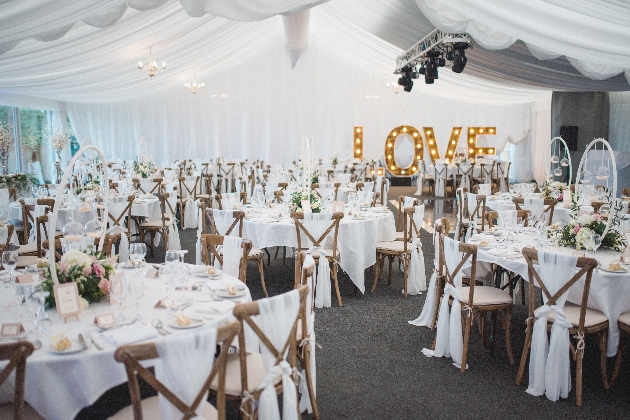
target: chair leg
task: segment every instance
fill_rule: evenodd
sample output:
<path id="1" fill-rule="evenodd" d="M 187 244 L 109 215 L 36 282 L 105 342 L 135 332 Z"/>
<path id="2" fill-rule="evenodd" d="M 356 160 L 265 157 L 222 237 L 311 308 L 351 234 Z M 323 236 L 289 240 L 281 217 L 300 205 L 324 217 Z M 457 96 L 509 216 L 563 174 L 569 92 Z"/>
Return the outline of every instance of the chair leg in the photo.
<path id="1" fill-rule="evenodd" d="M 391 286 L 393 270 L 393 265 L 394 257 L 393 255 L 389 255 L 388 257 L 389 261 L 389 267 L 388 280 L 388 284 L 390 284 Z"/>
<path id="2" fill-rule="evenodd" d="M 623 335 L 623 330 L 620 330 L 620 335 L 618 348 L 616 357 L 615 364 L 611 379 L 609 381 L 609 387 L 612 387 L 615 383 L 618 377 L 620 371 L 624 344 Z"/>
<path id="3" fill-rule="evenodd" d="M 518 373 L 515 381 L 515 385 L 519 386 L 522 382 L 523 374 L 524 374 L 525 366 L 528 357 L 532 339 L 532 331 L 534 320 L 532 319 L 528 319 L 527 322 L 526 337 Z"/>
<path id="4" fill-rule="evenodd" d="M 521 278 L 519 283 L 520 283 L 521 300 L 521 304 L 524 305 L 525 305 L 525 291 L 524 280 L 525 279 Z"/>
<path id="5" fill-rule="evenodd" d="M 472 317 L 464 317 L 465 323 L 464 339 L 463 346 L 462 356 L 461 369 L 461 373 L 465 373 L 466 371 L 467 360 L 467 356 L 469 341 L 471 325 L 474 318 Z"/>
<path id="6" fill-rule="evenodd" d="M 431 327 L 431 331 L 435 330 L 439 310 L 440 300 L 443 292 L 442 291 L 441 276 L 437 276 L 439 277 L 436 280 L 436 295 L 435 299 L 436 299 L 433 317 Z"/>
<path id="7" fill-rule="evenodd" d="M 579 347 L 576 352 L 576 406 L 582 406 L 582 369 L 584 349 Z"/>
<path id="8" fill-rule="evenodd" d="M 337 269 L 337 265 L 333 263 L 332 269 L 333 267 L 332 274 L 332 275 L 334 282 L 335 289 L 338 301 L 339 307 L 343 306 L 338 283 Z"/>
<path id="9" fill-rule="evenodd" d="M 513 355 L 511 341 L 511 307 L 507 307 L 505 311 L 505 317 L 504 322 L 505 326 L 506 344 L 506 349 L 509 361 L 511 365 L 515 365 L 515 361 Z"/>
<path id="10" fill-rule="evenodd" d="M 265 296 L 266 297 L 268 297 L 268 295 L 265 283 L 264 274 L 264 256 L 261 255 L 259 259 L 256 261 L 258 266 L 260 275 L 261 283 Z"/>
<path id="11" fill-rule="evenodd" d="M 609 389 L 609 385 L 607 369 L 607 330 L 604 330 L 598 333 L 600 342 L 599 344 L 600 350 L 600 363 L 602 379 L 603 385 L 605 389 Z"/>
<path id="12" fill-rule="evenodd" d="M 408 296 L 408 276 L 409 262 L 407 258 L 402 256 L 401 256 L 400 260 L 402 261 L 403 266 L 404 286 L 404 297 L 407 298 Z"/>
<path id="13" fill-rule="evenodd" d="M 312 373 L 310 369 L 310 351 L 307 344 L 304 353 L 304 366 L 306 377 L 307 387 L 311 404 L 313 411 L 313 419 L 319 420 L 320 418 L 319 411 L 317 405 L 314 386 L 313 385 L 312 377 Z"/>
<path id="14" fill-rule="evenodd" d="M 375 264 L 374 281 L 371 291 L 373 294 L 375 290 L 377 285 L 379 273 L 379 260 L 381 259 L 381 255 L 377 255 Z"/>
<path id="15" fill-rule="evenodd" d="M 481 334 L 482 344 L 483 347 L 486 347 L 486 313 L 484 312 L 478 312 L 478 321 L 480 333 Z"/>

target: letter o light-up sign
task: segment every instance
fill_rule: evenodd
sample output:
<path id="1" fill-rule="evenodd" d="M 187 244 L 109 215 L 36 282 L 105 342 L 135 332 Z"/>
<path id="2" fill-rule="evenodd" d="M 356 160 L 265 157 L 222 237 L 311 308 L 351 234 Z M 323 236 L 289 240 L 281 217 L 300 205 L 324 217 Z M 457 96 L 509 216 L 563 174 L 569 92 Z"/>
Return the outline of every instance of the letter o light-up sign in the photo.
<path id="1" fill-rule="evenodd" d="M 388 136 L 385 145 L 385 151 L 384 155 L 386 164 L 389 171 L 394 175 L 410 176 L 415 174 L 418 170 L 416 162 L 422 159 L 423 155 L 423 139 L 418 130 L 412 126 L 399 126 L 392 130 Z M 406 135 L 411 137 L 413 141 L 415 155 L 411 165 L 406 168 L 401 168 L 396 164 L 395 153 L 395 149 L 396 139 L 402 135 Z"/>

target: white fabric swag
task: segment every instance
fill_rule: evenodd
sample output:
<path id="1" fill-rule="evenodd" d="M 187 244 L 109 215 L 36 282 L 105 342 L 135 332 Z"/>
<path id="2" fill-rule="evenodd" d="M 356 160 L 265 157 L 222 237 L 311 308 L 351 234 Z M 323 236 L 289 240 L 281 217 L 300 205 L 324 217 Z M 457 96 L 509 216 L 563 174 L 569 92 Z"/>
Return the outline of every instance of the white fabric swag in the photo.
<path id="1" fill-rule="evenodd" d="M 222 270 L 227 274 L 233 277 L 239 278 L 239 270 L 242 254 L 242 240 L 240 237 L 228 236 L 224 236 L 222 251 L 223 255 L 223 261 Z M 218 259 L 215 259 L 215 265 L 218 263 Z"/>
<path id="2" fill-rule="evenodd" d="M 226 210 L 212 209 L 213 216 L 216 228 L 219 235 L 226 235 L 226 233 L 229 228 L 234 221 L 233 210 Z M 231 236 L 237 236 L 238 232 L 236 227 L 232 230 Z"/>
<path id="3" fill-rule="evenodd" d="M 403 202 L 403 208 L 409 208 L 413 206 L 416 199 L 413 197 L 405 196 Z"/>
<path id="4" fill-rule="evenodd" d="M 195 215 L 195 203 L 193 195 L 188 194 L 184 201 L 184 221 L 183 225 L 184 229 L 197 228 L 197 223 L 198 223 L 197 219 Z"/>
<path id="5" fill-rule="evenodd" d="M 546 395 L 549 400 L 556 401 L 560 398 L 567 398 L 571 388 L 570 359 L 569 360 L 570 342 L 568 329 L 572 326 L 563 311 L 568 294 L 568 290 L 558 299 L 554 305 L 548 305 L 546 297 L 543 293 L 543 300 L 545 304 L 537 309 L 534 314 L 536 320 L 533 327 L 529 371 L 529 385 L 526 392 L 535 396 Z M 550 252 L 538 251 L 539 273 L 541 279 L 551 296 L 558 292 L 575 273 L 577 256 L 556 254 Z M 552 311 L 556 317 L 552 327 L 550 344 L 547 335 L 547 318 Z"/>
<path id="6" fill-rule="evenodd" d="M 317 270 L 315 294 L 315 307 L 319 308 L 326 307 L 331 307 L 331 285 L 330 268 L 326 252 L 324 248 L 327 239 L 323 239 L 320 244 L 322 246 L 309 245 L 308 253 L 311 254 L 316 250 L 318 251 L 320 256 Z M 321 237 L 331 224 L 332 213 L 305 213 L 304 218 L 302 222 L 304 226 L 314 239 L 317 240 Z"/>
<path id="7" fill-rule="evenodd" d="M 7 220 L 8 218 L 8 210 L 10 202 L 10 197 L 8 188 L 3 188 L 1 189 L 0 190 L 0 220 Z"/>
<path id="8" fill-rule="evenodd" d="M 434 269 L 431 278 L 430 278 L 428 290 L 424 305 L 420 315 L 415 320 L 409 321 L 409 324 L 419 326 L 431 327 L 436 304 L 436 289 L 437 275 L 439 268 L 439 258 L 440 253 L 439 244 L 439 234 L 434 230 L 433 237 L 433 242 L 435 251 L 434 264 Z M 439 220 L 436 225 L 440 224 Z"/>
<path id="9" fill-rule="evenodd" d="M 265 345 L 261 345 L 261 353 L 266 372 L 266 376 L 256 389 L 263 390 L 260 396 L 258 410 L 259 420 L 276 420 L 280 419 L 277 394 L 274 385 L 274 378 L 281 372 L 283 389 L 283 420 L 297 420 L 297 394 L 295 384 L 292 377 L 292 369 L 286 359 L 286 354 L 281 362 L 276 365 L 276 358 Z M 281 350 L 288 339 L 298 314 L 300 303 L 299 292 L 294 290 L 271 298 L 258 300 L 259 314 L 257 320 L 257 324 L 275 348 Z"/>
<path id="10" fill-rule="evenodd" d="M 442 163 L 435 163 L 435 195 L 438 197 L 443 197 L 445 193 L 444 194 L 445 188 L 444 179 L 446 175 L 447 167 Z"/>
<path id="11" fill-rule="evenodd" d="M 521 208 L 525 210 L 530 210 L 531 213 L 535 215 L 541 215 L 544 209 L 544 198 L 540 197 L 525 197 L 522 205 L 521 203 Z"/>
<path id="12" fill-rule="evenodd" d="M 169 336 L 154 342 L 160 358 L 155 361 L 155 370 L 156 378 L 162 383 L 187 405 L 192 404 L 203 386 L 213 367 L 214 357 L 207 357 L 216 351 L 216 328 L 200 330 L 202 331 L 182 337 L 176 336 Z M 182 413 L 161 394 L 159 395 L 161 419 L 177 419 L 183 417 Z M 207 391 L 196 411 L 197 415 L 194 419 L 201 418 L 202 407 L 206 404 Z"/>
<path id="13" fill-rule="evenodd" d="M 492 195 L 491 189 L 491 185 L 489 183 L 485 183 L 483 184 L 479 184 L 478 187 L 478 194 L 481 195 L 488 197 Z"/>
<path id="14" fill-rule="evenodd" d="M 119 232 L 121 236 L 119 250 L 119 262 L 126 262 L 129 258 L 129 240 L 127 235 L 128 229 L 123 226 L 125 217 L 123 216 L 120 220 L 120 225 L 116 225 L 112 217 L 117 220 L 121 217 L 128 204 L 127 200 L 123 201 L 117 202 L 112 202 L 108 204 L 108 210 L 107 223 L 108 227 L 106 233 L 108 234 L 117 235 Z M 130 222 L 128 221 L 128 227 Z"/>
<path id="15" fill-rule="evenodd" d="M 35 205 L 34 211 L 32 213 L 33 219 L 32 224 L 32 228 L 28 240 L 28 244 L 36 242 L 37 235 L 37 231 L 36 218 L 42 216 L 46 214 L 47 206 L 43 205 Z M 40 232 L 40 237 L 44 237 L 44 231 Z M 44 229 L 43 225 L 41 228 Z"/>
<path id="16" fill-rule="evenodd" d="M 426 277 L 424 259 L 420 237 L 415 235 L 415 230 L 412 229 L 412 234 L 410 248 L 410 265 L 408 273 L 408 294 L 412 295 L 416 295 L 420 294 L 427 289 L 426 282 Z M 413 215 L 413 220 L 416 226 L 421 229 L 424 217 L 424 205 L 416 206 Z"/>
<path id="17" fill-rule="evenodd" d="M 306 314 L 307 320 L 308 338 L 304 338 L 299 344 L 300 348 L 308 347 L 310 354 L 310 365 L 311 377 L 313 388 L 313 392 L 316 396 L 316 363 L 315 359 L 316 345 L 315 331 L 314 328 L 315 314 L 312 309 L 313 301 L 313 276 L 307 278 L 308 294 L 306 304 Z M 305 369 L 302 369 L 298 388 L 301 395 L 299 403 L 300 412 L 307 411 L 312 414 L 313 410 L 308 390 Z M 315 273 L 315 261 L 309 253 L 305 258 L 303 264 L 303 268 L 313 267 L 313 273 Z"/>
<path id="18" fill-rule="evenodd" d="M 440 305 L 437 326 L 437 332 L 435 350 L 424 348 L 421 352 L 428 357 L 451 357 L 456 367 L 461 368 L 463 349 L 461 306 L 462 297 L 460 293 L 462 286 L 462 271 L 460 268 L 453 278 L 454 287 L 451 283 L 446 283 Z M 462 261 L 462 252 L 459 251 L 459 242 L 444 236 L 444 258 L 448 272 L 452 274 L 457 266 Z M 468 313 L 466 318 L 466 322 L 471 322 L 470 312 L 471 308 L 465 308 Z M 452 308 L 449 304 L 449 296 L 453 297 Z"/>

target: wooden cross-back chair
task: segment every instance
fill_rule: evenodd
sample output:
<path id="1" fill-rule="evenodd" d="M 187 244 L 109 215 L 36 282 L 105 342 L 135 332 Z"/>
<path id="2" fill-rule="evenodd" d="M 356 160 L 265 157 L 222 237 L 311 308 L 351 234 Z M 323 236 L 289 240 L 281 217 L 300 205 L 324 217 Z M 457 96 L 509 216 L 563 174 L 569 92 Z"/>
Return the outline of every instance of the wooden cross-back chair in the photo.
<path id="1" fill-rule="evenodd" d="M 452 272 L 446 263 L 447 259 L 445 252 L 445 235 L 441 233 L 439 241 L 440 253 L 442 259 L 442 272 L 444 285 L 449 284 L 456 288 L 454 281 L 457 275 L 463 268 L 466 261 L 470 259 L 470 277 L 468 286 L 462 286 L 460 290 L 462 310 L 462 318 L 464 330 L 464 336 L 461 368 L 461 372 L 465 374 L 468 355 L 468 348 L 471 328 L 476 317 L 478 322 L 482 338 L 482 345 L 485 347 L 486 313 L 495 311 L 502 315 L 506 338 L 506 350 L 510 364 L 514 364 L 511 343 L 511 315 L 513 303 L 512 298 L 507 292 L 493 286 L 483 286 L 477 285 L 475 280 L 477 259 L 477 246 L 458 242 L 458 250 L 463 253 L 462 258 Z"/>
<path id="2" fill-rule="evenodd" d="M 476 202 L 475 207 L 472 213 L 469 212 L 467 203 L 468 199 L 468 195 L 461 188 L 459 194 L 456 190 L 456 195 L 458 195 L 458 206 L 461 202 L 461 207 L 458 214 L 460 214 L 460 222 L 458 226 L 455 239 L 460 240 L 467 229 L 470 221 L 481 222 L 481 231 L 485 231 L 485 209 L 486 197 L 478 194 L 475 197 Z"/>
<path id="3" fill-rule="evenodd" d="M 9 199 L 12 201 L 17 201 L 17 189 L 15 188 L 8 188 L 9 192 Z"/>
<path id="4" fill-rule="evenodd" d="M 224 239 L 224 235 L 203 234 L 201 239 L 202 243 L 202 260 L 205 265 L 213 265 L 215 259 L 217 259 L 222 266 L 223 264 L 223 254 L 216 248 L 220 245 L 223 245 Z M 252 246 L 251 241 L 243 238 L 241 247 L 242 249 L 242 254 L 239 266 L 239 274 L 238 278 L 246 284 L 247 262 L 247 258 Z"/>
<path id="5" fill-rule="evenodd" d="M 505 183 L 506 190 L 509 191 L 510 182 L 509 181 L 509 171 L 511 166 L 511 162 L 507 161 L 509 162 L 497 162 L 497 182 L 500 186 L 501 184 L 501 179 L 503 179 Z"/>
<path id="6" fill-rule="evenodd" d="M 522 380 L 531 345 L 534 324 L 536 320 L 535 313 L 535 299 L 534 288 L 540 288 L 547 301 L 544 305 L 554 305 L 558 299 L 583 277 L 584 283 L 580 305 L 572 305 L 566 304 L 562 310 L 568 321 L 572 326 L 569 330 L 569 336 L 577 339 L 577 344 L 570 343 L 570 351 L 576 364 L 576 385 L 575 389 L 577 406 L 582 406 L 582 373 L 584 350 L 583 338 L 589 334 L 597 334 L 599 339 L 601 377 L 605 389 L 609 388 L 606 365 L 607 335 L 609 321 L 604 313 L 587 307 L 593 271 L 598 265 L 598 261 L 592 258 L 582 257 L 577 258 L 576 266 L 579 270 L 552 296 L 534 266 L 534 262 L 538 260 L 538 250 L 531 248 L 523 248 L 522 252 L 528 266 L 529 288 L 529 315 L 527 319 L 526 337 L 519 369 L 515 383 L 520 386 Z M 547 324 L 549 330 L 555 317 L 550 315 Z"/>
<path id="7" fill-rule="evenodd" d="M 34 412 L 34 410 L 26 408 L 24 400 L 26 367 L 27 359 L 34 351 L 34 345 L 28 341 L 22 340 L 17 342 L 0 344 L 0 361 L 8 361 L 8 363 L 0 372 L 0 385 L 2 385 L 9 377 L 13 371 L 15 371 L 14 390 L 14 403 L 11 405 L 6 405 L 0 406 L 0 418 L 20 420 L 24 418 L 27 413 Z"/>
<path id="8" fill-rule="evenodd" d="M 195 201 L 197 198 L 197 189 L 199 184 L 200 176 L 196 176 L 192 188 L 189 188 L 187 182 L 187 177 L 178 177 L 179 187 L 179 199 L 178 204 L 180 212 L 180 228 L 184 229 L 184 217 L 183 217 L 185 205 L 188 196 L 193 196 L 193 206 Z M 187 197 L 183 196 L 187 193 Z"/>
<path id="9" fill-rule="evenodd" d="M 34 213 L 37 205 L 46 206 L 45 213 L 47 214 L 53 211 L 55 199 L 47 198 L 49 199 L 37 199 L 37 204 L 33 205 L 25 204 L 25 202 L 21 200 L 22 212 L 22 220 L 23 224 L 21 229 L 17 228 L 15 229 L 19 236 L 21 231 L 23 241 L 18 252 L 19 255 L 37 255 L 37 251 L 35 248 L 34 244 L 28 244 L 28 241 L 31 234 L 31 230 L 35 228 L 36 221 Z"/>
<path id="10" fill-rule="evenodd" d="M 226 208 L 223 208 L 223 196 L 224 195 L 216 193 L 218 194 L 215 194 L 214 198 L 217 204 L 217 207 L 221 210 L 230 210 Z M 247 193 L 243 192 L 242 192 L 238 194 L 239 200 L 239 202 L 245 202 L 247 199 Z"/>
<path id="11" fill-rule="evenodd" d="M 494 220 L 498 220 L 498 211 L 489 211 L 485 213 L 486 222 L 489 228 L 495 227 Z M 528 227 L 528 221 L 527 217 L 531 212 L 528 210 L 516 210 L 516 217 L 522 218 L 524 223 L 524 227 Z"/>
<path id="12" fill-rule="evenodd" d="M 167 247 L 169 234 L 169 227 L 171 223 L 176 224 L 177 222 L 175 209 L 171 203 L 170 197 L 170 193 L 164 192 L 158 195 L 160 201 L 161 217 L 157 220 L 143 222 L 138 225 L 138 229 L 140 236 L 140 242 L 146 243 L 145 239 L 147 235 L 151 238 L 148 247 L 153 253 L 153 247 L 154 239 L 156 234 L 161 234 L 164 241 L 165 247 Z"/>
<path id="13" fill-rule="evenodd" d="M 479 177 L 480 178 L 475 179 L 475 184 L 481 183 L 485 183 L 486 180 L 490 180 L 490 182 L 493 178 L 495 164 L 494 162 L 491 164 L 483 163 L 479 163 L 480 170 Z"/>
<path id="14" fill-rule="evenodd" d="M 6 225 L 7 229 L 7 238 L 5 242 L 6 243 L 0 243 L 0 252 L 7 251 L 10 249 L 10 242 L 12 237 L 14 233 L 14 227 L 11 223 Z"/>
<path id="15" fill-rule="evenodd" d="M 475 194 L 479 194 L 479 185 L 481 184 L 476 184 L 471 186 L 471 192 Z M 499 191 L 498 190 L 497 184 L 493 183 L 490 184 L 491 194 L 494 194 Z"/>
<path id="16" fill-rule="evenodd" d="M 338 283 L 338 263 L 339 259 L 338 240 L 339 225 L 341 220 L 344 216 L 344 213 L 339 212 L 331 214 L 331 223 L 325 232 L 318 238 L 314 238 L 303 223 L 304 217 L 304 213 L 291 212 L 290 216 L 295 222 L 297 237 L 297 251 L 308 250 L 306 244 L 309 240 L 313 247 L 321 247 L 326 253 L 326 258 L 332 265 L 331 274 L 331 278 L 334 284 L 339 306 L 343 306 Z M 325 241 L 331 232 L 333 236 L 333 243 L 332 248 L 325 248 Z M 311 253 L 317 264 L 321 256 L 320 251 L 316 250 Z M 299 278 L 300 273 L 296 264 L 295 278 Z"/>
<path id="17" fill-rule="evenodd" d="M 212 369 L 193 402 L 189 406 L 174 394 L 179 390 L 171 390 L 158 380 L 152 370 L 143 366 L 140 362 L 160 358 L 155 343 L 146 343 L 122 346 L 117 349 L 114 356 L 117 362 L 124 363 L 127 374 L 129 389 L 132 405 L 120 411 L 112 419 L 130 418 L 132 414 L 135 420 L 143 420 L 145 413 L 148 418 L 160 418 L 159 396 L 155 396 L 142 400 L 139 385 L 138 376 L 156 391 L 162 395 L 182 413 L 182 419 L 187 420 L 197 416 L 205 418 L 211 417 L 220 420 L 226 420 L 225 399 L 225 386 L 227 361 L 230 344 L 240 331 L 240 323 L 232 322 L 216 329 L 216 343 L 223 343 L 217 357 L 209 356 L 213 361 Z M 216 395 L 216 407 L 212 407 L 204 398 L 213 381 L 217 384 L 215 391 Z"/>
<path id="18" fill-rule="evenodd" d="M 153 194 L 155 193 L 159 195 L 162 191 L 162 185 L 163 179 L 161 178 L 153 178 L 152 181 L 156 184 L 152 187 L 151 187 L 149 191 L 146 191 L 142 186 L 141 179 L 139 178 L 134 178 L 132 181 L 133 184 L 135 189 L 140 191 L 144 194 Z"/>
<path id="19" fill-rule="evenodd" d="M 131 235 L 130 222 L 132 219 L 131 212 L 135 196 L 130 194 L 127 198 L 127 204 L 121 213 L 116 217 L 108 211 L 107 215 L 109 226 L 108 231 L 112 231 L 112 235 L 114 235 L 117 239 L 117 243 L 120 244 L 121 237 L 122 233 L 126 235 L 129 241 L 131 241 Z"/>
<path id="20" fill-rule="evenodd" d="M 279 347 L 274 346 L 270 340 L 253 318 L 260 314 L 259 301 L 237 304 L 233 310 L 233 314 L 241 326 L 238 335 L 239 348 L 237 354 L 228 355 L 226 374 L 226 386 L 225 390 L 226 398 L 241 401 L 241 409 L 244 418 L 258 418 L 256 402 L 264 391 L 257 389 L 267 374 L 261 353 L 248 353 L 246 344 L 245 325 L 249 326 L 259 341 L 261 347 L 265 347 L 275 358 L 275 365 L 280 364 L 288 354 L 288 363 L 292 368 L 296 366 L 297 351 L 296 334 L 300 317 L 305 311 L 308 292 L 307 286 L 302 286 L 297 289 L 299 294 L 300 306 L 298 313 L 293 323 L 292 328 L 287 340 Z M 280 374 L 273 381 L 278 396 L 284 392 Z M 211 389 L 216 389 L 216 380 L 211 384 Z M 299 404 L 295 408 L 300 419 Z"/>
<path id="21" fill-rule="evenodd" d="M 402 231 L 400 231 L 401 227 L 402 220 L 404 216 L 404 208 L 405 210 L 404 204 L 405 198 L 404 196 L 400 196 L 398 202 L 398 206 L 397 225 L 396 227 L 398 231 L 397 233 L 397 237 L 395 238 L 399 239 L 402 238 Z M 412 206 L 417 206 L 418 204 L 418 200 L 414 199 Z"/>
<path id="22" fill-rule="evenodd" d="M 457 182 L 457 186 L 461 186 L 462 184 L 462 179 L 464 178 L 468 178 L 468 185 L 472 186 L 473 184 L 474 186 L 473 179 L 474 167 L 474 163 L 470 164 L 470 166 L 467 170 L 463 170 L 461 165 L 460 163 L 456 163 L 455 165 L 457 169 L 456 176 Z"/>
<path id="23" fill-rule="evenodd" d="M 553 199 L 544 199 L 543 209 L 543 213 L 547 213 L 548 216 L 547 225 L 551 226 L 554 213 L 554 209 L 557 203 L 557 200 L 552 198 Z M 511 200 L 516 206 L 517 210 L 523 210 L 522 206 L 524 203 L 525 198 L 521 197 L 516 197 Z"/>
<path id="24" fill-rule="evenodd" d="M 377 243 L 376 248 L 376 257 L 374 281 L 371 291 L 375 291 L 379 277 L 379 272 L 382 275 L 384 271 L 384 262 L 387 257 L 389 264 L 388 284 L 392 283 L 392 271 L 394 258 L 398 258 L 402 266 L 404 283 L 404 297 L 408 297 L 408 276 L 411 257 L 411 253 L 415 249 L 415 245 L 411 243 L 411 235 L 414 231 L 419 233 L 417 229 L 415 231 L 410 228 L 416 225 L 412 218 L 415 211 L 415 207 L 409 207 L 404 209 L 403 226 L 403 239 Z"/>
<path id="25" fill-rule="evenodd" d="M 440 302 L 444 288 L 445 280 L 443 268 L 444 264 L 444 255 L 436 248 L 435 256 L 438 260 L 436 276 L 436 289 L 434 311 L 431 326 L 432 331 L 435 329 L 438 315 Z M 443 236 L 447 236 L 449 232 L 449 223 L 448 219 L 444 217 L 435 221 L 434 226 L 435 231 L 434 233 L 438 238 L 438 248 L 440 248 L 440 242 Z"/>

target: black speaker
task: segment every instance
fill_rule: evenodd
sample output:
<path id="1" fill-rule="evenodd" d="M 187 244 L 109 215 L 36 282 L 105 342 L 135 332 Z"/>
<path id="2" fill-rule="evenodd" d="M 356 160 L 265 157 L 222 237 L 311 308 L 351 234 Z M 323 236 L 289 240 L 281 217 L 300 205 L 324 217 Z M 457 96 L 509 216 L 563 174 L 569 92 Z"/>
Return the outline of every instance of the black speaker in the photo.
<path id="1" fill-rule="evenodd" d="M 578 147 L 578 126 L 560 126 L 560 135 L 567 144 L 569 151 L 577 151 Z"/>

